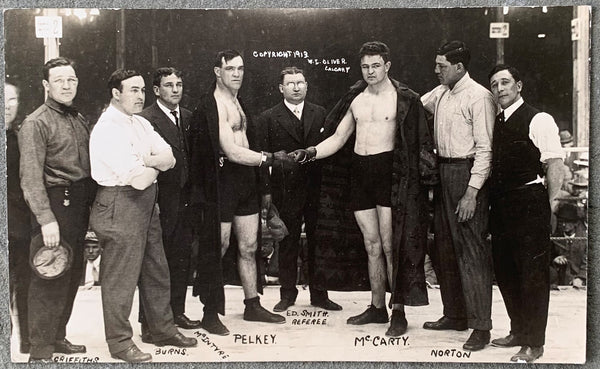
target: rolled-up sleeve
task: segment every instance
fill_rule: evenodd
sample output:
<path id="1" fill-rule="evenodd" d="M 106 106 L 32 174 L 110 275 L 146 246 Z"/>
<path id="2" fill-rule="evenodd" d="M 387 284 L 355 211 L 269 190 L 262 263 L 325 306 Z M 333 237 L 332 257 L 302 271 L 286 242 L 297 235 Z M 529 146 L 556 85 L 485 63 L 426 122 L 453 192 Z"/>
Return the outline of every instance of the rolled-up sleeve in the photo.
<path id="1" fill-rule="evenodd" d="M 491 169 L 492 149 L 491 144 L 492 142 L 496 111 L 496 105 L 491 94 L 487 94 L 474 101 L 471 107 L 472 111 L 473 126 L 473 136 L 475 147 L 475 153 L 473 166 L 471 169 L 471 177 L 469 181 L 469 186 L 480 189 L 488 177 Z"/>
<path id="2" fill-rule="evenodd" d="M 542 112 L 535 115 L 531 121 L 530 128 L 529 137 L 537 148 L 539 149 L 541 155 L 540 160 L 543 163 L 550 159 L 560 158 L 561 159 L 565 156 L 560 141 L 558 127 L 553 118 L 549 113 Z"/>

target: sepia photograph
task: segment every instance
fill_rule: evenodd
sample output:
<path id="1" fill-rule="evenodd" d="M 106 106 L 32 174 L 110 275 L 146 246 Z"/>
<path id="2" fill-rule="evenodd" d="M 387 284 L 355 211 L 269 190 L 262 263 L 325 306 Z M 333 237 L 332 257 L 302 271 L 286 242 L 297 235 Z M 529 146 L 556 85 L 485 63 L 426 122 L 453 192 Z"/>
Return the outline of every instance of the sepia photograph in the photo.
<path id="1" fill-rule="evenodd" d="M 282 363 L 288 368 L 301 363 L 488 363 L 585 364 L 588 350 L 588 209 L 589 201 L 592 6 L 540 6 L 483 6 L 436 8 L 274 8 L 167 9 L 30 7 L 3 9 L 4 107 L 5 181 L 0 198 L 6 200 L 3 245 L 8 290 L 1 324 L 6 334 L 6 365 L 29 363 L 83 365 L 101 363 Z"/>

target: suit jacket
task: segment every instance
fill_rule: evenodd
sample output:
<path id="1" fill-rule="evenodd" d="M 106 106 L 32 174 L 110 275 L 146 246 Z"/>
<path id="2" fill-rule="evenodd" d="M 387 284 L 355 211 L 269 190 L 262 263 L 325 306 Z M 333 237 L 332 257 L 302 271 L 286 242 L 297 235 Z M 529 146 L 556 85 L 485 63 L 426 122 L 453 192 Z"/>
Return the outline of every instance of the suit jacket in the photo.
<path id="1" fill-rule="evenodd" d="M 192 113 L 188 110 L 180 106 L 180 112 L 179 123 L 182 129 L 183 134 L 180 141 L 179 129 L 161 109 L 155 101 L 154 103 L 145 109 L 139 114 L 150 122 L 158 134 L 171 146 L 176 162 L 174 167 L 164 172 L 160 172 L 157 179 L 159 189 L 158 198 L 158 202 L 161 212 L 160 217 L 162 230 L 165 236 L 171 235 L 175 228 L 177 221 L 182 212 L 189 205 L 189 187 L 188 183 L 189 171 L 189 163 L 190 125 Z"/>
<path id="2" fill-rule="evenodd" d="M 324 139 L 323 128 L 326 112 L 324 108 L 318 105 L 305 101 L 302 117 L 303 137 L 299 136 L 296 128 L 297 120 L 282 101 L 275 106 L 263 112 L 259 117 L 256 124 L 258 135 L 258 146 L 261 151 L 276 152 L 282 150 L 289 152 L 311 146 L 315 146 Z M 318 199 L 318 189 L 320 185 L 320 162 L 316 161 L 304 165 L 296 164 L 281 166 L 273 166 L 270 178 L 265 172 L 261 171 L 262 188 L 273 195 L 274 202 L 282 213 L 289 211 L 296 211 L 302 208 L 306 202 L 309 195 L 311 199 Z"/>

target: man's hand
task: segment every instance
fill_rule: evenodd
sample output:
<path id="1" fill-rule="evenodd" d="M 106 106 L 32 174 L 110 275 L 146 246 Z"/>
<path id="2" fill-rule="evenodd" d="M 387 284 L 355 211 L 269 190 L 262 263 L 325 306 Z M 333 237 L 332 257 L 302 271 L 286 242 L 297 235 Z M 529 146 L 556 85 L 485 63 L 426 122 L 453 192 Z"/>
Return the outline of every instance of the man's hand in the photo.
<path id="1" fill-rule="evenodd" d="M 50 248 L 54 248 L 58 246 L 60 242 L 60 235 L 59 226 L 57 222 L 55 221 L 42 226 L 41 229 L 43 240 L 45 246 Z"/>
<path id="2" fill-rule="evenodd" d="M 266 194 L 262 196 L 261 201 L 261 216 L 263 219 L 267 219 L 271 206 L 272 202 L 272 198 L 271 194 Z"/>
<path id="3" fill-rule="evenodd" d="M 575 278 L 574 278 L 572 283 L 573 287 L 573 288 L 578 289 L 582 289 L 584 288 L 584 284 L 582 279 L 577 277 Z"/>
<path id="4" fill-rule="evenodd" d="M 478 191 L 475 187 L 468 186 L 463 197 L 459 201 L 455 212 L 458 216 L 458 222 L 464 222 L 470 220 L 473 216 L 475 211 L 476 205 L 476 198 Z"/>
<path id="5" fill-rule="evenodd" d="M 302 164 L 306 162 L 314 160 L 316 156 L 317 152 L 315 147 L 311 146 L 306 149 L 298 149 L 288 154 L 295 162 Z"/>
<path id="6" fill-rule="evenodd" d="M 558 265 L 565 265 L 568 263 L 568 259 L 563 255 L 561 255 L 554 258 L 553 263 L 557 264 Z"/>
<path id="7" fill-rule="evenodd" d="M 294 160 L 284 151 L 282 150 L 277 152 L 273 153 L 273 166 L 278 165 L 282 165 L 287 166 L 294 163 Z"/>
<path id="8" fill-rule="evenodd" d="M 156 164 L 156 161 L 154 156 L 150 154 L 146 155 L 144 155 L 143 158 L 142 157 L 145 166 L 148 167 L 154 168 Z"/>

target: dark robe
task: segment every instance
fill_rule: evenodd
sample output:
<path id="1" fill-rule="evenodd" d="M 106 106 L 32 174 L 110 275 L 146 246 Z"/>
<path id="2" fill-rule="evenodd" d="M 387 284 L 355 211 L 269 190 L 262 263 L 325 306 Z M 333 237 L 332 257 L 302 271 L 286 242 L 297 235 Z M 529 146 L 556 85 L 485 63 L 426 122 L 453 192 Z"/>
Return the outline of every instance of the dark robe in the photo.
<path id="1" fill-rule="evenodd" d="M 424 159 L 433 157 L 432 129 L 427 124 L 425 113 L 418 94 L 393 79 L 397 92 L 397 109 L 396 114 L 397 126 L 393 159 L 392 209 L 393 233 L 393 251 L 394 265 L 391 303 L 397 303 L 413 306 L 428 305 L 424 270 L 424 261 L 427 238 L 428 217 L 426 204 L 430 171 L 424 169 L 429 163 Z M 350 196 L 351 157 L 355 143 L 354 133 L 340 151 L 324 161 L 316 237 L 316 279 L 324 289 L 346 291 L 370 289 L 366 254 L 363 238 L 353 213 L 348 207 Z M 362 80 L 351 87 L 349 92 L 337 103 L 326 119 L 325 125 L 326 135 L 332 135 L 353 101 L 368 85 Z"/>
<path id="2" fill-rule="evenodd" d="M 193 213 L 196 217 L 195 222 L 198 226 L 197 231 L 199 241 L 198 245 L 197 272 L 193 288 L 193 296 L 199 296 L 203 304 L 215 308 L 218 313 L 224 315 L 225 300 L 223 287 L 225 283 L 235 282 L 229 279 L 240 279 L 236 275 L 225 280 L 224 275 L 236 274 L 237 268 L 231 263 L 237 263 L 237 250 L 232 231 L 232 243 L 222 260 L 221 256 L 219 194 L 219 166 L 220 151 L 217 103 L 214 97 L 215 83 L 207 93 L 202 96 L 193 114 L 190 129 L 191 133 L 190 158 L 190 181 L 191 185 L 190 206 L 194 209 Z M 246 112 L 248 123 L 247 137 L 252 144 L 254 136 L 251 132 L 251 122 Z M 262 284 L 258 282 L 258 292 L 262 294 Z M 238 98 L 243 109 L 247 111 L 242 103 Z M 256 280 L 260 281 L 259 275 Z M 258 183 L 248 185 L 258 185 Z"/>

